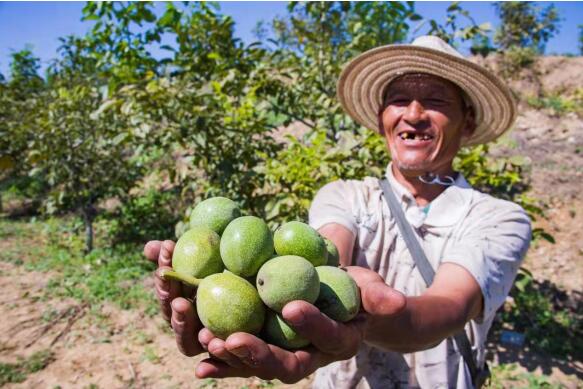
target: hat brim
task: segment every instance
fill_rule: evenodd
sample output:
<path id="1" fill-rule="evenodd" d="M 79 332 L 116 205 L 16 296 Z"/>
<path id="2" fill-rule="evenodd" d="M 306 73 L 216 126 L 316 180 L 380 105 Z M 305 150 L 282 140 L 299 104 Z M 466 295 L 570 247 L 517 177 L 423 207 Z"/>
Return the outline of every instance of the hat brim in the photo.
<path id="1" fill-rule="evenodd" d="M 410 73 L 426 73 L 441 77 L 458 85 L 466 94 L 474 108 L 477 126 L 472 136 L 464 138 L 463 146 L 471 146 L 489 142 L 497 138 L 510 128 L 516 118 L 516 105 L 510 90 L 499 78 L 487 70 L 465 59 L 432 49 L 410 45 L 390 45 L 376 48 L 361 54 L 346 65 L 342 72 L 337 85 L 337 95 L 345 111 L 358 123 L 378 133 L 378 114 L 382 103 L 384 88 L 396 77 Z"/>

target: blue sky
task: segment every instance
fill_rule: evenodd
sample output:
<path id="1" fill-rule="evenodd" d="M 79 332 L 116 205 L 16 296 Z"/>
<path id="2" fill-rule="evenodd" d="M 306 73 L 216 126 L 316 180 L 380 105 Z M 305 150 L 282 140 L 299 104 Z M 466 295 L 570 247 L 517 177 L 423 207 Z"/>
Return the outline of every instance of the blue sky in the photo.
<path id="1" fill-rule="evenodd" d="M 90 24 L 80 20 L 84 2 L 0 2 L 0 73 L 7 75 L 10 53 L 15 50 L 19 50 L 30 44 L 36 56 L 40 57 L 44 68 L 50 59 L 54 58 L 59 44 L 58 38 L 69 34 L 81 35 L 88 31 Z M 253 41 L 252 29 L 260 19 L 269 21 L 276 15 L 286 15 L 286 2 L 277 2 L 220 2 L 222 12 L 233 17 L 236 24 L 236 34 L 246 42 Z M 583 23 L 583 2 L 554 2 L 563 20 L 560 33 L 547 44 L 547 53 L 578 53 L 578 25 Z M 462 2 L 462 7 L 468 10 L 477 23 L 491 22 L 495 28 L 498 22 L 492 2 Z M 450 2 L 416 2 L 416 11 L 426 18 L 444 19 L 446 9 Z M 540 2 L 541 7 L 548 6 L 549 2 Z"/>

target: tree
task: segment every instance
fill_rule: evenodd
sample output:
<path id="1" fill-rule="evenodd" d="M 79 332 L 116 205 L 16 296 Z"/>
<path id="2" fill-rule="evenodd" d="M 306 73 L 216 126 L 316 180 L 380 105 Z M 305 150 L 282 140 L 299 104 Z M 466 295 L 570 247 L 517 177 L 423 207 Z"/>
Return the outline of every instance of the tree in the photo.
<path id="1" fill-rule="evenodd" d="M 221 15 L 210 5 L 203 3 L 189 3 L 182 9 L 168 2 L 166 11 L 156 23 L 170 39 L 174 38 L 176 43 L 170 52 L 171 56 L 163 61 L 168 70 L 162 77 L 153 77 L 144 88 L 129 89 L 124 99 L 134 102 L 131 113 L 133 120 L 150 127 L 149 138 L 153 149 L 163 150 L 155 163 L 180 190 L 186 202 L 218 194 L 230 197 L 255 214 L 261 215 L 266 200 L 257 194 L 257 188 L 263 186 L 263 178 L 253 169 L 261 160 L 256 150 L 261 150 L 271 157 L 280 146 L 269 136 L 274 127 L 265 96 L 271 93 L 273 81 L 270 68 L 265 64 L 265 50 L 255 46 L 246 46 L 234 36 L 233 19 Z M 177 169 L 177 159 L 181 162 L 182 168 Z"/>
<path id="2" fill-rule="evenodd" d="M 559 32 L 560 24 L 560 18 L 557 9 L 552 4 L 543 9 L 538 5 L 527 1 L 523 2 L 499 2 L 495 3 L 496 11 L 501 20 L 500 26 L 495 35 L 495 41 L 502 50 L 518 47 L 523 48 L 530 48 L 535 50 L 539 53 L 544 53 L 546 44 L 555 34 Z"/>
<path id="3" fill-rule="evenodd" d="M 28 159 L 33 167 L 32 172 L 41 172 L 50 188 L 45 203 L 46 210 L 50 213 L 70 209 L 78 211 L 82 217 L 86 228 L 86 251 L 91 251 L 93 247 L 93 222 L 96 217 L 96 203 L 105 198 L 125 193 L 132 187 L 142 171 L 137 155 L 138 151 L 132 142 L 135 133 L 118 106 L 108 104 L 103 94 L 104 81 L 100 79 L 96 60 L 88 55 L 89 44 L 81 38 L 70 37 L 62 40 L 61 58 L 52 65 L 49 71 L 50 88 L 42 95 L 43 106 L 36 112 L 34 120 L 35 131 L 29 143 Z"/>
<path id="4" fill-rule="evenodd" d="M 579 51 L 580 55 L 583 55 L 583 24 L 582 24 L 578 26 L 579 30 Z"/>
<path id="5" fill-rule="evenodd" d="M 40 103 L 39 96 L 45 88 L 45 81 L 37 74 L 41 64 L 39 58 L 35 57 L 29 47 L 11 54 L 10 71 L 9 79 L 0 83 L 0 188 L 7 186 L 14 186 L 20 191 L 36 201 L 38 196 L 42 191 L 42 179 L 37 176 L 28 174 L 30 166 L 25 158 L 28 142 L 35 129 L 30 125 Z"/>

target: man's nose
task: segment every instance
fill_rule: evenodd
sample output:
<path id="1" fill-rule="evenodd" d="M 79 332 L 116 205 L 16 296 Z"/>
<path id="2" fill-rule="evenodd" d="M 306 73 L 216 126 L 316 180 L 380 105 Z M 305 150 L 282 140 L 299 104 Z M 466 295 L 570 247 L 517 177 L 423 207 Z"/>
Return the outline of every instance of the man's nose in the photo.
<path id="1" fill-rule="evenodd" d="M 425 113 L 424 108 L 420 102 L 416 100 L 412 100 L 406 108 L 405 113 L 404 111 L 403 119 L 407 121 L 407 122 L 416 123 L 420 121 L 425 120 Z"/>

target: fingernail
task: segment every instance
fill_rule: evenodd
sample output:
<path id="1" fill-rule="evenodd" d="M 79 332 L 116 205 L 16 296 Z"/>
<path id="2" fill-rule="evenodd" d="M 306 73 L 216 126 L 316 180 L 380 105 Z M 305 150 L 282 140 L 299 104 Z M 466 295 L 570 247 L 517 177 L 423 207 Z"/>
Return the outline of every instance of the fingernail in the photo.
<path id="1" fill-rule="evenodd" d="M 240 358 L 248 358 L 250 353 L 249 354 L 249 350 L 245 347 L 240 347 L 228 351 Z"/>
<path id="2" fill-rule="evenodd" d="M 305 321 L 305 317 L 304 313 L 300 310 L 298 310 L 292 315 L 291 319 L 286 317 L 286 321 L 287 321 L 294 326 L 298 327 L 304 325 Z"/>
<path id="3" fill-rule="evenodd" d="M 246 347 L 243 346 L 229 351 L 230 352 L 236 356 L 245 364 L 249 366 L 253 367 L 258 365 L 258 361 L 254 359 L 253 355 L 250 352 Z"/>

